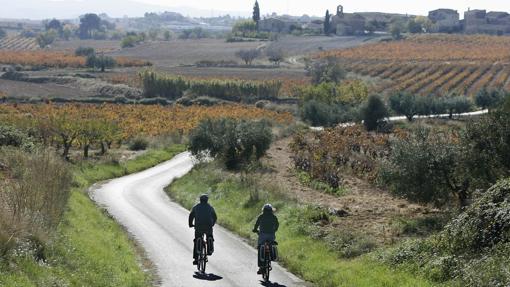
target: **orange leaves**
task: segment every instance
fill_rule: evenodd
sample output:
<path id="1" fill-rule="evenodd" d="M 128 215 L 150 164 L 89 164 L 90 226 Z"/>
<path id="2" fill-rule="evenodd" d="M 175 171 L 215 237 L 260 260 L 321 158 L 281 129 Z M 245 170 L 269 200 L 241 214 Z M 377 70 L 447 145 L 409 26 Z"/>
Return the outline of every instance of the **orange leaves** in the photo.
<path id="1" fill-rule="evenodd" d="M 76 68 L 85 67 L 86 61 L 86 57 L 78 56 L 61 52 L 45 51 L 8 51 L 0 50 L 0 64 L 15 65 L 42 66 L 56 68 L 65 68 L 69 67 Z M 119 66 L 146 66 L 151 64 L 145 61 L 123 57 L 115 58 Z"/>
<path id="2" fill-rule="evenodd" d="M 76 104 L 60 105 L 38 105 L 21 104 L 17 105 L 0 105 L 0 119 L 16 123 L 20 123 L 29 118 L 42 119 L 57 115 L 60 119 L 65 118 L 70 126 L 88 119 L 99 119 L 116 123 L 120 129 L 124 139 L 140 135 L 155 136 L 173 133 L 186 134 L 205 118 L 216 118 L 227 117 L 249 119 L 256 119 L 267 118 L 280 123 L 291 122 L 292 116 L 287 113 L 278 113 L 262 109 L 237 105 L 221 105 L 210 107 L 195 106 L 189 107 L 175 106 L 171 107 L 138 105 L 115 105 L 111 104 L 99 105 Z"/>
<path id="3" fill-rule="evenodd" d="M 388 42 L 364 45 L 359 47 L 348 49 L 330 51 L 319 54 L 319 57 L 335 56 L 345 59 L 351 59 L 399 61 L 405 60 L 410 61 L 459 61 L 463 60 L 474 61 L 506 61 L 510 60 L 510 37 L 504 37 L 481 35 L 419 35 L 403 41 Z"/>
<path id="4" fill-rule="evenodd" d="M 16 64 L 23 65 L 39 66 L 54 67 L 62 68 L 69 67 L 83 67 L 85 64 L 85 58 L 67 54 L 59 52 L 41 51 L 22 52 L 16 51 L 0 51 L 0 64 L 18 65 Z"/>

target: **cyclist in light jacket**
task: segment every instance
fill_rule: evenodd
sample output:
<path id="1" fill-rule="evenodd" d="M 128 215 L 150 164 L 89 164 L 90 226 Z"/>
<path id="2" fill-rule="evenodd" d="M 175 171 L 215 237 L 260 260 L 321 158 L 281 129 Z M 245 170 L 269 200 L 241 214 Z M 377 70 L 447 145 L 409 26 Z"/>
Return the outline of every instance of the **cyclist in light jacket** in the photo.
<path id="1" fill-rule="evenodd" d="M 276 232 L 279 227 L 279 223 L 277 218 L 274 214 L 274 210 L 271 204 L 265 204 L 262 210 L 262 212 L 258 217 L 254 227 L 253 232 L 260 234 L 259 235 L 258 242 L 258 250 L 259 254 L 258 259 L 258 264 L 259 270 L 256 274 L 261 274 L 262 270 L 263 262 L 261 262 L 260 250 L 262 245 L 267 241 L 274 242 L 276 239 Z"/>

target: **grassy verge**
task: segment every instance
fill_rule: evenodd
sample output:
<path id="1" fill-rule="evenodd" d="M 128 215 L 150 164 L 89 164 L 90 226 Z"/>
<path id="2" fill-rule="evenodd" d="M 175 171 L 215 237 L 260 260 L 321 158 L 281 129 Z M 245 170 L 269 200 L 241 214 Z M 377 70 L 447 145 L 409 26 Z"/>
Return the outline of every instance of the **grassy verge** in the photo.
<path id="1" fill-rule="evenodd" d="M 141 260 L 136 253 L 133 243 L 119 225 L 98 208 L 89 198 L 85 192 L 93 183 L 125 175 L 146 169 L 172 157 L 183 150 L 185 146 L 177 145 L 163 150 L 152 150 L 137 158 L 123 163 L 81 164 L 74 167 L 75 179 L 68 210 L 58 230 L 58 236 L 43 250 L 47 259 L 45 263 L 37 262 L 30 256 L 24 256 L 22 252 L 8 265 L 0 263 L 0 286 L 151 286 L 151 276 L 143 271 L 140 265 Z"/>
<path id="2" fill-rule="evenodd" d="M 212 188 L 211 201 L 219 215 L 219 223 L 253 242 L 255 241 L 255 236 L 251 231 L 256 217 L 259 213 L 262 205 L 266 202 L 271 202 L 276 208 L 281 224 L 280 230 L 277 234 L 280 252 L 280 260 L 290 271 L 319 286 L 434 286 L 434 285 L 405 271 L 393 270 L 368 256 L 360 256 L 353 259 L 347 259 L 316 232 L 315 226 L 328 223 L 328 214 L 320 209 L 308 206 L 301 206 L 289 200 L 279 192 L 277 187 L 257 183 L 257 178 L 243 179 L 226 173 L 212 164 L 200 165 L 190 173 L 177 181 L 167 188 L 167 193 L 174 199 L 189 209 L 195 203 L 198 196 L 210 187 Z"/>

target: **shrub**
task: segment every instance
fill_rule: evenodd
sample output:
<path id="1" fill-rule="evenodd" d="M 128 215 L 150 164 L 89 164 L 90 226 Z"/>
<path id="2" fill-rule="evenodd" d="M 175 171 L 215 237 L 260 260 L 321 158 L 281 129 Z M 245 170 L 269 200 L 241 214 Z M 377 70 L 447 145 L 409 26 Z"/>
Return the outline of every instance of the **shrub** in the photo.
<path id="1" fill-rule="evenodd" d="M 129 35 L 125 37 L 124 37 L 121 42 L 121 47 L 124 48 L 129 48 L 134 47 L 140 43 L 143 42 L 143 37 L 135 35 Z"/>
<path id="2" fill-rule="evenodd" d="M 26 150 L 30 150 L 34 148 L 34 144 L 32 140 L 26 134 L 19 130 L 13 127 L 2 125 L 0 125 L 0 146 L 9 146 L 18 147 L 22 148 Z"/>
<path id="3" fill-rule="evenodd" d="M 453 196 L 462 196 L 461 200 L 465 202 L 466 198 L 464 185 L 456 183 L 454 174 L 459 163 L 460 151 L 458 145 L 453 142 L 454 135 L 444 133 L 432 132 L 430 129 L 419 127 L 406 137 L 395 140 L 392 144 L 390 156 L 383 166 L 380 176 L 382 180 L 394 194 L 402 196 L 412 201 L 424 203 L 431 203 L 437 206 L 443 206 L 451 201 Z"/>
<path id="4" fill-rule="evenodd" d="M 75 55 L 78 56 L 82 56 L 87 57 L 95 55 L 95 51 L 94 48 L 90 47 L 85 47 L 79 46 L 75 51 Z"/>
<path id="5" fill-rule="evenodd" d="M 346 75 L 345 70 L 341 66 L 337 58 L 333 57 L 328 57 L 320 59 L 313 61 L 307 61 L 306 66 L 307 75 L 311 77 L 313 84 L 319 84 L 325 82 L 331 82 L 338 83 L 344 79 Z"/>
<path id="6" fill-rule="evenodd" d="M 499 182 L 486 191 L 468 208 L 448 223 L 444 230 L 438 234 L 424 240 L 411 242 L 399 247 L 382 258 L 389 263 L 395 265 L 406 264 L 411 265 L 417 271 L 436 281 L 456 280 L 462 286 L 476 287 L 481 286 L 508 286 L 510 282 L 510 275 L 508 268 L 510 261 L 508 254 L 510 250 L 510 180 L 506 179 Z"/>
<path id="7" fill-rule="evenodd" d="M 112 57 L 102 55 L 98 56 L 97 57 L 94 53 L 93 55 L 89 55 L 86 60 L 86 65 L 87 67 L 100 69 L 101 72 L 106 72 L 104 71 L 108 68 L 113 68 L 116 64 L 116 60 Z"/>
<path id="8" fill-rule="evenodd" d="M 137 137 L 131 141 L 129 145 L 129 149 L 132 151 L 139 151 L 147 149 L 147 148 L 149 144 L 148 140 L 142 137 Z"/>
<path id="9" fill-rule="evenodd" d="M 476 105 L 484 109 L 491 109 L 497 107 L 504 99 L 506 95 L 507 94 L 503 91 L 497 90 L 488 90 L 484 88 L 477 93 L 475 97 L 475 101 Z"/>
<path id="10" fill-rule="evenodd" d="M 200 157 L 207 154 L 224 162 L 225 166 L 230 169 L 235 169 L 246 166 L 262 157 L 269 148 L 272 141 L 272 134 L 270 126 L 267 121 L 255 121 L 237 120 L 224 118 L 215 120 L 209 119 L 202 121 L 190 134 L 190 151 L 196 156 Z"/>
<path id="11" fill-rule="evenodd" d="M 36 40 L 41 48 L 44 48 L 50 45 L 55 41 L 58 36 L 58 35 L 57 31 L 51 29 L 47 31 L 39 34 L 38 35 Z"/>
<path id="12" fill-rule="evenodd" d="M 362 114 L 364 121 L 364 125 L 367 131 L 373 131 L 377 129 L 381 124 L 384 119 L 388 116 L 388 113 L 385 104 L 379 96 L 374 95 L 369 97 L 366 105 L 363 109 Z"/>
<path id="13" fill-rule="evenodd" d="M 465 177 L 469 181 L 472 188 L 487 188 L 499 179 L 510 176 L 510 113 L 502 111 L 495 111 L 478 119 L 468 122 L 466 128 L 461 137 L 462 153 L 462 157 L 464 169 L 467 173 Z"/>

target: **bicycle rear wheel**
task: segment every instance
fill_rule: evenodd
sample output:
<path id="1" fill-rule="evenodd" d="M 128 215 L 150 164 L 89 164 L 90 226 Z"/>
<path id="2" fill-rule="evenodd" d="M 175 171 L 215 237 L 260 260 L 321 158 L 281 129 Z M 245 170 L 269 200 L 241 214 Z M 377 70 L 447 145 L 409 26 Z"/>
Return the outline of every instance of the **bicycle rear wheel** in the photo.
<path id="1" fill-rule="evenodd" d="M 205 273 L 207 260 L 207 248 L 202 238 L 200 241 L 199 257 L 198 268 L 198 269 L 200 272 Z"/>

